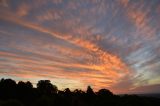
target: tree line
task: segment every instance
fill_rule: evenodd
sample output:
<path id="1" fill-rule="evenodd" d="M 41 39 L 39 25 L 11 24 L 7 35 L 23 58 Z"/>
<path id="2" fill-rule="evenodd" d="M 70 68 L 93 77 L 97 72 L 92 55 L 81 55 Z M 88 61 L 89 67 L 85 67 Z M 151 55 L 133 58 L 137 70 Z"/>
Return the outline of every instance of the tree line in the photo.
<path id="1" fill-rule="evenodd" d="M 3 79 L 3 77 L 0 81 L 0 106 L 156 106 L 160 105 L 160 99 L 156 98 L 148 97 L 142 97 L 135 95 L 125 95 L 121 96 L 113 94 L 110 90 L 106 89 L 101 89 L 97 92 L 94 92 L 92 88 L 88 86 L 86 91 L 83 91 L 79 89 L 74 89 L 76 90 L 72 91 L 68 88 L 67 88 L 62 91 L 63 90 L 58 90 L 57 86 L 52 84 L 49 80 L 42 80 L 38 81 L 37 86 L 35 89 L 32 84 L 32 83 L 28 81 L 27 82 L 19 81 L 17 84 L 15 80 L 9 79 Z"/>

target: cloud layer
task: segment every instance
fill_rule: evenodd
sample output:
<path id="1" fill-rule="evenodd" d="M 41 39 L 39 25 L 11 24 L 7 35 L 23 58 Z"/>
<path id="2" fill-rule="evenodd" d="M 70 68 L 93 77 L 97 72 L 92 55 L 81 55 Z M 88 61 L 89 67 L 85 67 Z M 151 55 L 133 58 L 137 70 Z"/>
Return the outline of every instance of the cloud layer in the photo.
<path id="1" fill-rule="evenodd" d="M 86 85 L 91 85 L 96 90 L 103 88 L 108 88 L 112 90 L 116 93 L 126 93 L 132 90 L 135 92 L 141 92 L 140 87 L 148 89 L 146 92 L 148 91 L 160 82 L 160 74 L 159 70 L 160 64 L 160 41 L 159 28 L 160 30 L 159 18 L 160 14 L 159 9 L 160 5 L 158 0 L 151 1 L 139 0 L 135 1 L 131 0 L 108 1 L 104 0 L 82 0 L 78 1 L 72 0 L 67 1 L 65 0 L 45 0 L 31 1 L 19 0 L 15 1 L 9 0 L 1 0 L 0 5 L 0 77 L 10 77 L 16 80 L 29 80 L 36 84 L 36 80 L 45 79 L 49 79 L 61 89 L 68 87 L 72 89 L 76 88 L 85 89 Z"/>

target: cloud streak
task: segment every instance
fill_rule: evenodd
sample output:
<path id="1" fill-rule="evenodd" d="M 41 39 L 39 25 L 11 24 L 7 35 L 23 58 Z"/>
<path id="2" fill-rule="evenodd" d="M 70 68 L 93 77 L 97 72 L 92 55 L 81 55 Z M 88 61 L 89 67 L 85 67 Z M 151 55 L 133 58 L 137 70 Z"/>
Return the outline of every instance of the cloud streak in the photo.
<path id="1" fill-rule="evenodd" d="M 151 21 L 157 17 L 155 16 L 151 16 L 153 6 L 158 6 L 152 1 L 147 8 L 148 2 L 143 2 L 145 1 L 136 2 L 128 0 L 114 1 L 97 0 L 89 1 L 70 1 L 56 0 L 57 1 L 47 0 L 48 1 L 32 2 L 34 3 L 23 1 L 19 2 L 11 1 L 7 1 L 7 7 L 1 4 L 0 17 L 0 68 L 1 66 L 0 75 L 6 77 L 10 76 L 12 77 L 16 76 L 22 80 L 26 79 L 34 81 L 43 78 L 51 79 L 57 83 L 62 89 L 69 84 L 69 87 L 74 88 L 78 87 L 85 90 L 84 86 L 91 85 L 97 90 L 101 88 L 109 88 L 115 92 L 128 92 L 130 89 L 151 84 L 157 84 L 157 67 L 159 67 L 159 59 L 152 61 L 160 55 L 157 53 L 159 41 L 158 29 L 160 28 L 158 24 Z M 121 91 L 116 90 L 116 88 L 122 89 Z M 155 75 L 155 79 L 151 77 Z M 136 7 L 142 7 L 139 9 Z M 152 72 L 149 70 L 155 70 Z M 140 74 L 144 72 L 144 75 Z M 77 86 L 79 82 L 80 86 Z M 145 79 L 146 83 L 143 82 Z M 126 88 L 123 87 L 125 84 Z"/>

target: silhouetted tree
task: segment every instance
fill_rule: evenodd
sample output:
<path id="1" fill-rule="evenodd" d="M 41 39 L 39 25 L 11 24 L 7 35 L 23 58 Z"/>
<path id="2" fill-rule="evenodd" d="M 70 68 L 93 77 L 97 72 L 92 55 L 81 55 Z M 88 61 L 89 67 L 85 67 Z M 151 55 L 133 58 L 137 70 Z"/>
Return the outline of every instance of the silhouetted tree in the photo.
<path id="1" fill-rule="evenodd" d="M 113 96 L 113 93 L 107 89 L 100 89 L 97 93 L 98 96 Z"/>
<path id="2" fill-rule="evenodd" d="M 32 83 L 28 81 L 27 82 L 19 81 L 17 85 L 18 88 L 21 89 L 32 89 L 33 87 Z"/>
<path id="3" fill-rule="evenodd" d="M 55 93 L 53 94 L 57 93 L 58 89 L 56 86 L 51 84 L 50 80 L 42 80 L 38 81 L 37 85 L 37 89 L 40 90 L 41 93 L 49 95 Z"/>
<path id="4" fill-rule="evenodd" d="M 87 88 L 85 101 L 88 102 L 86 103 L 92 106 L 94 106 L 95 105 L 93 101 L 95 100 L 95 96 L 96 96 L 92 88 L 90 87 L 92 86 L 88 86 Z"/>
<path id="5" fill-rule="evenodd" d="M 79 89 L 76 89 L 72 92 L 77 95 L 81 95 L 85 94 L 85 92 Z"/>
<path id="6" fill-rule="evenodd" d="M 69 93 L 71 93 L 70 89 L 68 88 L 67 88 L 63 91 L 68 94 Z"/>
<path id="7" fill-rule="evenodd" d="M 72 92 L 69 88 L 67 88 L 63 91 L 58 91 L 57 87 L 56 86 L 51 84 L 52 83 L 48 80 L 40 80 L 37 84 L 37 88 L 33 88 L 33 86 L 29 81 L 27 82 L 20 81 L 16 84 L 15 80 L 9 79 L 1 79 L 0 82 L 0 106 L 159 106 L 160 102 L 160 99 L 156 98 L 148 97 L 143 97 L 135 95 L 127 95 L 121 96 L 115 95 L 110 91 L 106 89 L 101 89 L 97 92 L 95 94 L 93 90 L 89 85 L 88 87 L 86 92 L 85 92 L 81 90 L 77 89 Z"/>
<path id="8" fill-rule="evenodd" d="M 0 90 L 1 94 L 0 92 L 0 97 L 4 99 L 9 98 L 15 98 L 16 92 L 15 94 L 16 86 L 16 82 L 14 80 L 10 79 L 1 79 L 0 82 Z"/>
<path id="9" fill-rule="evenodd" d="M 72 93 L 69 88 L 66 88 L 64 91 L 64 92 L 66 96 L 71 96 L 72 94 Z"/>
<path id="10" fill-rule="evenodd" d="M 17 97 L 24 102 L 28 103 L 26 102 L 29 102 L 25 100 L 32 100 L 33 98 L 34 93 L 33 92 L 33 84 L 32 86 L 31 82 L 27 81 L 28 82 L 19 81 L 17 85 Z M 25 96 L 24 97 L 24 95 L 25 95 Z"/>
<path id="11" fill-rule="evenodd" d="M 92 86 L 88 86 L 87 89 L 86 93 L 89 95 L 94 95 L 95 94 L 92 88 L 90 87 Z"/>
<path id="12" fill-rule="evenodd" d="M 25 83 L 27 87 L 28 88 L 32 89 L 33 87 L 32 83 L 29 81 L 28 81 Z"/>

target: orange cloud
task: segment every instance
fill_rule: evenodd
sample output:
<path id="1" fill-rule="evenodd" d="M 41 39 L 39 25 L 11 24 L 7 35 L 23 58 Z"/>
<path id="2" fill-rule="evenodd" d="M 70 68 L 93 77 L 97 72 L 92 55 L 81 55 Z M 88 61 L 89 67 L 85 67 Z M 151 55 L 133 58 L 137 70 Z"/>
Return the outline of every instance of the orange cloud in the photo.
<path id="1" fill-rule="evenodd" d="M 125 63 L 117 56 L 103 50 L 97 45 L 93 42 L 84 38 L 83 36 L 81 37 L 82 38 L 71 35 L 64 34 L 56 31 L 50 30 L 41 26 L 37 24 L 25 21 L 19 18 L 16 18 L 13 14 L 9 13 L 8 14 L 0 16 L 0 19 L 6 20 L 17 24 L 45 34 L 47 34 L 55 38 L 57 38 L 65 41 L 71 43 L 71 44 L 81 48 L 86 51 L 80 51 L 74 52 L 74 49 L 70 49 L 66 48 L 60 49 L 60 47 L 56 46 L 59 50 L 59 51 L 64 53 L 65 55 L 65 51 L 71 50 L 70 51 L 69 56 L 73 51 L 73 55 L 77 55 L 78 56 L 82 54 L 84 55 L 85 54 L 89 56 L 90 57 L 85 57 L 89 59 L 85 64 L 79 63 L 77 63 L 67 62 L 69 60 L 63 61 L 67 63 L 59 62 L 57 62 L 52 58 L 46 54 L 40 55 L 42 57 L 46 57 L 47 60 L 48 58 L 48 64 L 45 64 L 44 60 L 43 63 L 39 62 L 37 64 L 37 60 L 34 65 L 27 65 L 21 62 L 18 64 L 21 65 L 16 67 L 22 67 L 18 69 L 20 72 L 20 69 L 25 70 L 30 69 L 34 71 L 35 70 L 40 70 L 41 74 L 42 75 L 51 76 L 58 76 L 61 78 L 76 79 L 87 85 L 88 83 L 99 87 L 110 86 L 114 84 L 120 79 L 124 77 L 125 75 L 129 74 L 129 69 Z M 73 70 L 72 72 L 66 72 L 68 71 L 64 69 L 69 67 L 77 69 L 84 69 L 84 71 L 89 70 L 91 71 L 89 72 L 84 72 L 80 71 L 77 75 L 76 69 L 74 74 Z M 97 77 L 97 73 L 100 73 L 98 74 L 103 77 L 106 77 L 101 79 Z M 95 77 L 90 78 L 90 75 L 95 76 Z M 90 70 L 96 71 L 98 72 L 95 73 Z M 19 61 L 17 58 L 14 60 Z M 42 72 L 46 69 L 45 73 Z M 27 47 L 26 49 L 23 50 L 27 50 Z M 37 73 L 33 74 L 36 75 L 36 74 Z"/>
<path id="2" fill-rule="evenodd" d="M 119 1 L 125 8 L 127 6 L 130 0 L 121 0 Z"/>
<path id="3" fill-rule="evenodd" d="M 17 15 L 21 17 L 28 15 L 30 10 L 31 10 L 31 8 L 28 4 L 24 3 L 22 3 L 17 9 Z"/>
<path id="4" fill-rule="evenodd" d="M 61 19 L 61 15 L 64 13 L 58 10 L 54 11 L 56 10 L 49 10 L 47 11 L 46 11 L 43 13 L 35 17 L 41 22 L 48 21 L 58 20 Z M 57 11 L 58 11 L 58 12 L 57 13 Z"/>
<path id="5" fill-rule="evenodd" d="M 140 9 L 135 9 L 134 5 L 132 6 L 128 9 L 127 15 L 128 13 L 128 17 L 132 23 L 136 26 L 137 30 L 137 34 L 138 33 L 143 36 L 145 36 L 145 38 L 150 39 L 148 38 L 153 38 L 151 39 L 155 38 L 155 34 L 156 28 L 152 28 L 150 25 L 150 21 L 153 19 L 148 16 L 148 15 L 151 10 L 149 8 L 144 11 Z M 142 7 L 143 7 L 142 3 L 141 6 Z"/>

